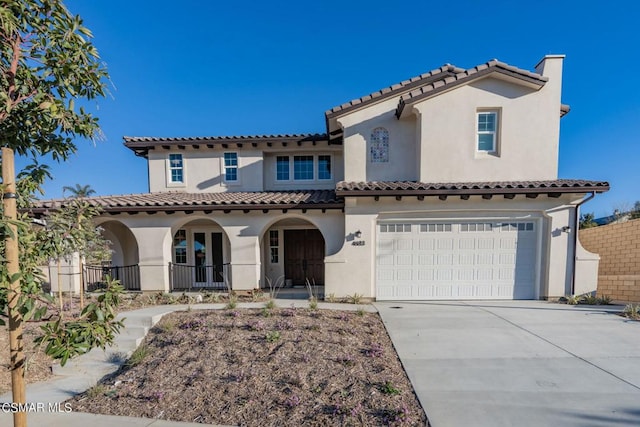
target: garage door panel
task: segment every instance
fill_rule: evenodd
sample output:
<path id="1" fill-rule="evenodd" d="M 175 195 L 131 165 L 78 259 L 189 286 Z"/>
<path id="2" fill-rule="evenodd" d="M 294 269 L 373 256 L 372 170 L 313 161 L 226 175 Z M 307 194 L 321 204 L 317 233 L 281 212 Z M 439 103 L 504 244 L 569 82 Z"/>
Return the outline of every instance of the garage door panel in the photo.
<path id="1" fill-rule="evenodd" d="M 434 265 L 434 255 L 432 254 L 419 254 L 417 257 L 418 265 Z"/>
<path id="2" fill-rule="evenodd" d="M 419 269 L 418 271 L 418 275 L 417 279 L 422 282 L 427 281 L 433 281 L 434 279 L 434 270 L 432 269 L 424 270 L 426 269 Z"/>
<path id="3" fill-rule="evenodd" d="M 453 271 L 450 269 L 444 269 L 440 268 L 435 271 L 436 279 L 438 281 L 451 281 L 453 278 Z"/>
<path id="4" fill-rule="evenodd" d="M 458 255 L 458 264 L 463 266 L 474 265 L 475 263 L 475 254 L 473 253 L 462 253 Z"/>
<path id="5" fill-rule="evenodd" d="M 475 241 L 477 241 L 477 245 L 478 249 L 486 249 L 484 250 L 490 249 L 494 249 L 495 243 L 494 239 L 490 238 L 479 238 Z"/>
<path id="6" fill-rule="evenodd" d="M 379 229 L 377 289 L 378 299 L 423 299 L 527 299 L 534 298 L 537 235 L 532 222 L 516 222 L 499 225 L 487 222 L 471 223 L 438 223 L 408 224 L 405 220 L 402 224 L 388 225 L 384 232 L 381 224 Z"/>
<path id="7" fill-rule="evenodd" d="M 458 270 L 457 279 L 459 281 L 474 281 L 475 271 L 474 269 L 464 269 L 462 270 Z"/>
<path id="8" fill-rule="evenodd" d="M 420 238 L 418 241 L 418 249 L 422 251 L 431 251 L 435 249 L 435 241 L 432 239 Z"/>
<path id="9" fill-rule="evenodd" d="M 500 243 L 499 248 L 504 250 L 515 249 L 516 249 L 516 242 L 517 242 L 516 238 L 510 237 L 512 238 L 500 238 Z"/>
<path id="10" fill-rule="evenodd" d="M 493 265 L 494 254 L 490 253 L 476 253 L 476 264 L 479 265 Z"/>
<path id="11" fill-rule="evenodd" d="M 401 251 L 409 251 L 413 250 L 413 240 L 409 238 L 403 238 L 401 239 L 397 239 L 396 242 L 396 250 Z"/>
<path id="12" fill-rule="evenodd" d="M 378 253 L 383 252 L 393 252 L 394 250 L 394 240 L 390 239 L 379 239 L 378 244 Z"/>
<path id="13" fill-rule="evenodd" d="M 404 266 L 413 264 L 413 256 L 410 254 L 397 254 L 396 257 L 395 265 Z"/>
<path id="14" fill-rule="evenodd" d="M 474 250 L 476 247 L 476 239 L 474 238 L 461 238 L 459 241 L 458 248 L 462 250 Z"/>
<path id="15" fill-rule="evenodd" d="M 400 269 L 396 270 L 396 280 L 401 281 L 409 281 L 413 280 L 413 271 L 410 269 Z"/>
<path id="16" fill-rule="evenodd" d="M 436 265 L 441 266 L 448 266 L 453 264 L 453 254 L 448 253 L 450 254 L 437 254 L 436 257 L 437 262 Z"/>
<path id="17" fill-rule="evenodd" d="M 437 249 L 440 250 L 452 250 L 454 247 L 454 240 L 450 238 L 441 238 L 437 240 Z"/>
<path id="18" fill-rule="evenodd" d="M 512 253 L 500 253 L 498 257 L 498 264 L 501 265 L 509 265 L 511 266 L 515 265 L 516 254 Z"/>
<path id="19" fill-rule="evenodd" d="M 476 280 L 481 281 L 488 281 L 493 280 L 493 273 L 494 273 L 492 269 L 488 269 L 484 268 L 486 269 L 476 269 Z"/>
<path id="20" fill-rule="evenodd" d="M 378 254 L 377 259 L 378 261 L 378 265 L 385 266 L 390 265 L 394 265 L 395 261 L 395 257 L 392 253 L 390 254 Z"/>

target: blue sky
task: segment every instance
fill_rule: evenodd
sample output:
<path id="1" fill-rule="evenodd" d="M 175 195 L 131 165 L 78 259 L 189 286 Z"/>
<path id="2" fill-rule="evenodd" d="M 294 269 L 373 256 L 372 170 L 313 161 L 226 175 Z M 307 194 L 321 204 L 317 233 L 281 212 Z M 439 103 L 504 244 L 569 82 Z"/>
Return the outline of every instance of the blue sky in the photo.
<path id="1" fill-rule="evenodd" d="M 467 68 L 494 58 L 530 70 L 546 54 L 566 53 L 562 101 L 571 105 L 572 111 L 562 119 L 559 177 L 609 180 L 613 190 L 592 200 L 582 210 L 601 216 L 640 200 L 640 86 L 633 80 L 640 65 L 639 33 L 640 3 L 628 1 L 606 3 L 589 1 L 460 1 L 456 2 L 416 1 L 247 1 L 243 2 L 139 0 L 66 0 L 70 11 L 81 16 L 94 34 L 94 42 L 107 65 L 112 79 L 111 97 L 92 103 L 106 138 L 93 146 L 89 141 L 77 140 L 79 152 L 64 164 L 51 164 L 55 180 L 46 184 L 46 198 L 60 197 L 63 185 L 90 184 L 99 195 L 147 192 L 147 163 L 122 146 L 122 136 L 202 136 L 324 132 L 324 110 L 447 63 Z"/>

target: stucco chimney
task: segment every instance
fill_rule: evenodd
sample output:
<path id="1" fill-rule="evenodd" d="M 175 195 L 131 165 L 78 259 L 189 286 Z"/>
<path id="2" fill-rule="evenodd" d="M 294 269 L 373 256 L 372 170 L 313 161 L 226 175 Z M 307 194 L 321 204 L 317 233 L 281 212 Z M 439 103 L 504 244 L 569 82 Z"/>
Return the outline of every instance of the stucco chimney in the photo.
<path id="1" fill-rule="evenodd" d="M 551 54 L 549 55 L 545 55 L 538 63 L 535 67 L 536 72 L 539 74 L 547 77 L 551 80 L 557 80 L 561 81 L 562 77 L 562 72 L 563 62 L 566 55 L 560 54 Z"/>

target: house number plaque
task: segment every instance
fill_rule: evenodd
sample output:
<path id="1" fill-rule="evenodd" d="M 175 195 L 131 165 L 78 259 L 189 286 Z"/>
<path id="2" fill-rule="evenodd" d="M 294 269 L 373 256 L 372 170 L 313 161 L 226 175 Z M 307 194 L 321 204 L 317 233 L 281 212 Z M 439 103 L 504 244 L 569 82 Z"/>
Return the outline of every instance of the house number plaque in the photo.
<path id="1" fill-rule="evenodd" d="M 353 241 L 352 244 L 354 246 L 365 246 L 365 241 L 361 240 L 357 241 Z"/>

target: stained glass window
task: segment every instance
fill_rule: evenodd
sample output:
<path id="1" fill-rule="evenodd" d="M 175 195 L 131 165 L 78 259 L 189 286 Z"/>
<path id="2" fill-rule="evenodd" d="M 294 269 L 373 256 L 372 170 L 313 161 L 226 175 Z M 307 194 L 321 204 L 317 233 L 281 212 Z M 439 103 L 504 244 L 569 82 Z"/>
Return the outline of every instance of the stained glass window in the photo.
<path id="1" fill-rule="evenodd" d="M 385 163 L 389 161 L 389 132 L 384 128 L 377 128 L 373 130 L 371 137 L 370 150 L 370 161 L 373 163 Z"/>

